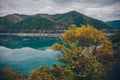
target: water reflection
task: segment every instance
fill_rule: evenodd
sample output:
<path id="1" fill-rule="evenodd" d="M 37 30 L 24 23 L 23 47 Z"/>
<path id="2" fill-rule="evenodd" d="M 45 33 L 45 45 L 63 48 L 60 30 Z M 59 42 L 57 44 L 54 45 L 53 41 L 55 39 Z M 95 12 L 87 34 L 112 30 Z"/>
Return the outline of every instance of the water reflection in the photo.
<path id="1" fill-rule="evenodd" d="M 51 46 L 55 43 L 57 42 L 61 43 L 60 39 L 59 38 L 43 37 L 45 38 L 41 37 L 26 37 L 10 36 L 0 36 L 0 68 L 4 68 L 10 66 L 15 70 L 20 71 L 24 74 L 28 75 L 30 71 L 39 67 L 40 66 L 49 65 L 47 66 L 52 66 L 54 64 L 60 64 L 57 60 L 56 56 L 59 55 L 60 55 L 60 53 L 56 51 L 51 50 Z"/>

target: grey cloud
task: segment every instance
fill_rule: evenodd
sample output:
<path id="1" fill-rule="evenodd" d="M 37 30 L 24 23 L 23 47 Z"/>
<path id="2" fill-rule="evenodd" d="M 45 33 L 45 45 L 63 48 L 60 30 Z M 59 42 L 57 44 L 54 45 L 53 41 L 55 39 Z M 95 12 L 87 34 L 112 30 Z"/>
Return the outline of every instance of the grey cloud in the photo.
<path id="1" fill-rule="evenodd" d="M 54 0 L 55 3 L 59 4 L 63 4 L 67 3 L 65 4 L 70 3 L 76 2 L 79 3 L 85 3 L 98 4 L 103 4 L 101 5 L 107 4 L 111 4 L 112 2 L 112 4 L 120 1 L 120 0 Z"/>
<path id="2" fill-rule="evenodd" d="M 20 1 L 16 0 L 0 0 L 0 16 L 1 16 L 14 13 L 26 14 L 30 14 L 45 13 L 52 14 L 68 12 L 68 11 L 75 10 L 86 15 L 102 20 L 106 21 L 107 20 L 120 19 L 120 10 L 119 8 L 120 0 L 18 0 Z"/>
<path id="3" fill-rule="evenodd" d="M 68 7 L 72 9 L 74 9 L 87 15 L 93 17 L 97 18 L 102 19 L 107 15 L 114 14 L 115 16 L 116 12 L 116 8 L 119 8 L 119 2 L 120 4 L 119 0 L 69 0 L 71 1 L 67 0 L 55 0 L 57 4 L 60 4 L 58 5 L 62 7 L 63 5 L 65 9 L 67 7 Z M 66 1 L 66 5 L 64 5 L 65 3 Z"/>

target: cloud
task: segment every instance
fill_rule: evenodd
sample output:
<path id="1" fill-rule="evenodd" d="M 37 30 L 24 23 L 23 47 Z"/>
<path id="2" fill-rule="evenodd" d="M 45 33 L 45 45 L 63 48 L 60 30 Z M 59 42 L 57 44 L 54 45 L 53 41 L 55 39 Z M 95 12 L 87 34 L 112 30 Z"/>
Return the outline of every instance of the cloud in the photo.
<path id="1" fill-rule="evenodd" d="M 0 0 L 0 16 L 4 16 L 5 15 L 14 13 L 27 14 L 31 15 L 39 13 L 45 13 L 52 14 L 68 12 L 68 11 L 75 10 L 79 12 L 88 16 L 89 16 L 105 21 L 109 20 L 120 19 L 120 11 L 119 7 L 120 1 L 118 0 L 18 0 L 20 1 L 16 0 Z"/>

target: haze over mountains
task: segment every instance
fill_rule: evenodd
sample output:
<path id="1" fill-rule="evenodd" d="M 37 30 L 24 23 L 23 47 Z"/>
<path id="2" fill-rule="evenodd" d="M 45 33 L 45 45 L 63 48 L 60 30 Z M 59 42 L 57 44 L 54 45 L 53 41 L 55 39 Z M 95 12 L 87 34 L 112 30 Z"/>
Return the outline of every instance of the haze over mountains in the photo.
<path id="1" fill-rule="evenodd" d="M 106 22 L 104 22 L 87 16 L 83 14 L 79 13 L 75 11 L 71 11 L 66 13 L 60 14 L 51 15 L 47 14 L 43 14 L 29 15 L 12 14 L 2 17 L 0 17 L 0 32 L 4 33 L 9 32 L 15 33 L 16 32 L 24 32 L 22 33 L 29 32 L 40 32 L 40 30 L 62 30 L 66 29 L 72 24 L 76 24 L 78 26 L 82 25 L 80 24 L 85 24 L 85 25 L 89 24 L 94 26 L 95 28 L 100 29 L 113 29 L 118 27 L 113 27 L 115 26 L 111 24 L 111 22 L 104 23 Z"/>

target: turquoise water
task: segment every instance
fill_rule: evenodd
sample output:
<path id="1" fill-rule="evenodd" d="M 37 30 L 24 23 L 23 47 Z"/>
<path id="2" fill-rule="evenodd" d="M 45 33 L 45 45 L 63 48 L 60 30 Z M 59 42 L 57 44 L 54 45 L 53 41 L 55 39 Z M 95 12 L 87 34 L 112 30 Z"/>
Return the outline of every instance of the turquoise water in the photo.
<path id="1" fill-rule="evenodd" d="M 10 37 L 4 37 L 0 38 L 1 42 L 0 43 L 0 68 L 11 67 L 15 70 L 20 71 L 24 74 L 27 75 L 29 75 L 30 71 L 35 69 L 41 66 L 47 65 L 51 67 L 54 64 L 60 64 L 60 62 L 58 62 L 56 56 L 59 56 L 60 54 L 59 52 L 51 50 L 52 45 L 56 42 L 60 42 L 60 40 L 59 39 L 51 38 L 46 38 L 30 37 L 16 37 L 10 36 L 12 37 L 8 36 Z"/>

